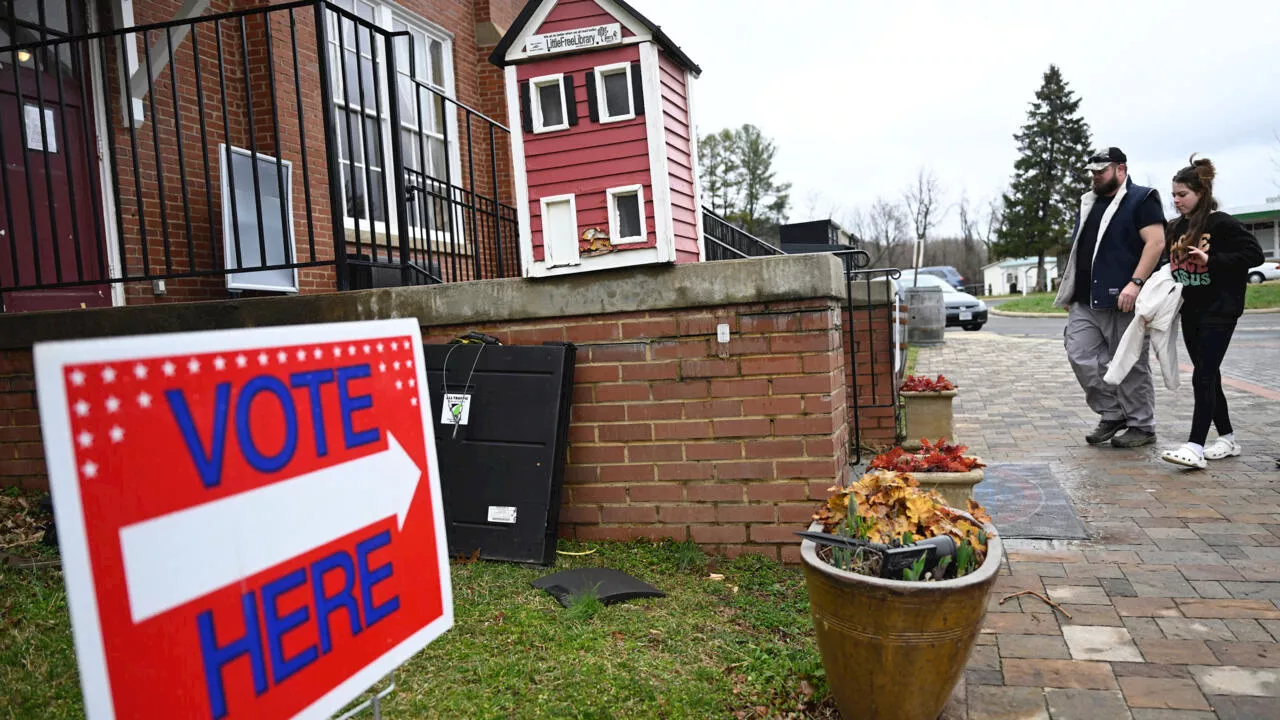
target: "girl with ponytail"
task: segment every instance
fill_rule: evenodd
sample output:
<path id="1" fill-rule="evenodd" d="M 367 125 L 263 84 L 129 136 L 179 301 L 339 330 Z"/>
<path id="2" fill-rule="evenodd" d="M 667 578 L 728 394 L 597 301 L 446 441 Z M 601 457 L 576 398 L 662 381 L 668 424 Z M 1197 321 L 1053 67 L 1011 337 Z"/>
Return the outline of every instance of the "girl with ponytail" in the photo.
<path id="1" fill-rule="evenodd" d="M 1194 405 L 1192 425 L 1187 444 L 1162 454 L 1163 460 L 1203 470 L 1209 461 L 1237 455 L 1242 451 L 1234 436 L 1221 383 L 1220 368 L 1238 319 L 1243 312 L 1248 269 L 1265 261 L 1257 239 L 1232 217 L 1220 211 L 1212 190 L 1216 171 L 1210 159 L 1191 157 L 1190 163 L 1173 176 L 1172 191 L 1175 209 L 1181 216 L 1167 227 L 1166 245 L 1173 278 L 1182 285 L 1181 327 L 1187 352 L 1194 366 L 1192 382 Z M 1210 423 L 1217 429 L 1218 439 L 1205 448 Z"/>

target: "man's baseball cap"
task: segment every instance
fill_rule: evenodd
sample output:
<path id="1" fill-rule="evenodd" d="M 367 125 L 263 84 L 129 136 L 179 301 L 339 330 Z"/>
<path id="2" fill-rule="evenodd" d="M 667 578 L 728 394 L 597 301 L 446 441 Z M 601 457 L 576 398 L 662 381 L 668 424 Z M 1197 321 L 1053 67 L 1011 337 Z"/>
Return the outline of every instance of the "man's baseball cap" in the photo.
<path id="1" fill-rule="evenodd" d="M 1127 163 L 1127 157 L 1124 152 L 1117 147 L 1107 147 L 1096 150 L 1087 160 L 1086 169 L 1096 172 L 1106 169 L 1107 166 L 1113 163 Z"/>

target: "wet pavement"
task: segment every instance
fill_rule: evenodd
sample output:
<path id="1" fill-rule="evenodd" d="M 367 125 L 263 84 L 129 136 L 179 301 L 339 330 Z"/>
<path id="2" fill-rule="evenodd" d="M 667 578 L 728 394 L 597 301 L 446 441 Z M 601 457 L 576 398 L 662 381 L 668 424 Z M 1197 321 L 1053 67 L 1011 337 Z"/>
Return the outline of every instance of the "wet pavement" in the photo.
<path id="1" fill-rule="evenodd" d="M 956 438 L 989 463 L 1047 463 L 1071 499 L 1091 538 L 1086 541 L 1008 540 L 1009 557 L 991 597 L 984 628 L 945 718 L 975 720 L 1006 718 L 1181 720 L 1216 718 L 1262 720 L 1280 715 L 1280 379 L 1265 373 L 1280 362 L 1280 353 L 1253 347 L 1240 335 L 1227 356 L 1235 374 L 1249 376 L 1225 388 L 1237 437 L 1245 452 L 1239 457 L 1214 462 L 1204 471 L 1182 469 L 1159 460 L 1159 451 L 1185 441 L 1192 407 L 1188 372 L 1178 392 L 1157 385 L 1157 444 L 1136 449 L 1088 446 L 1083 439 L 1096 423 L 1067 364 L 1060 337 L 1015 337 L 987 331 L 947 333 L 945 346 L 921 349 L 917 374 L 945 374 L 960 386 L 955 407 Z M 1062 612 L 1030 594 L 1000 602 L 1001 598 L 1030 589 L 1061 605 Z M 1247 362 L 1261 365 L 1250 374 Z"/>

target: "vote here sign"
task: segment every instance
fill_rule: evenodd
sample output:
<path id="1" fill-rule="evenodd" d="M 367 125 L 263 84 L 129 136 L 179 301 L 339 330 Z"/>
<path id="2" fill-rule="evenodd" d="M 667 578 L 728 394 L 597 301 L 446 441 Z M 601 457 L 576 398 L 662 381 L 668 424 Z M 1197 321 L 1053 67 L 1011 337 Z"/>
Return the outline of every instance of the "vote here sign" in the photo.
<path id="1" fill-rule="evenodd" d="M 36 345 L 35 362 L 40 415 L 86 710 L 90 718 L 261 718 L 329 716 L 449 628 L 453 619 L 440 488 L 419 328 L 413 320 L 383 321 L 160 335 Z"/>

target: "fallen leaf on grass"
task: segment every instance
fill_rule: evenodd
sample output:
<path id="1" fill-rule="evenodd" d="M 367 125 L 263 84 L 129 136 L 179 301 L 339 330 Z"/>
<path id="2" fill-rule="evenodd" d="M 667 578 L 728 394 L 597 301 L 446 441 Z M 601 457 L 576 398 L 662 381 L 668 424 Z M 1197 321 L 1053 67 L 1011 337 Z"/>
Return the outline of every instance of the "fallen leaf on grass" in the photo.
<path id="1" fill-rule="evenodd" d="M 723 574 L 715 573 L 711 573 L 708 577 L 709 580 L 716 581 L 722 581 L 726 578 Z"/>
<path id="2" fill-rule="evenodd" d="M 478 548 L 469 555 L 460 555 L 455 558 L 455 564 L 462 565 L 473 564 L 479 561 L 481 550 Z"/>

